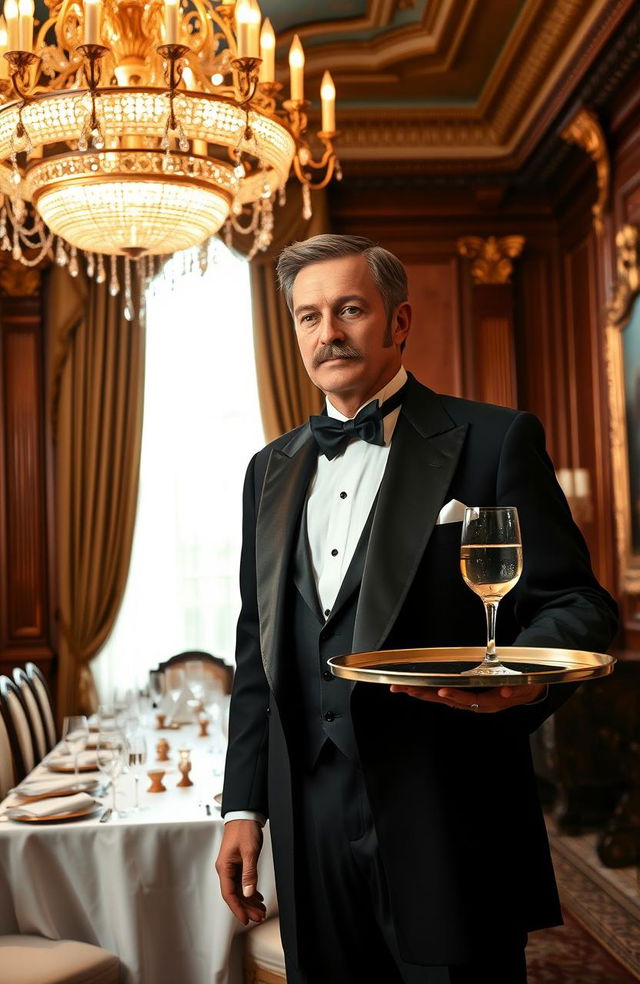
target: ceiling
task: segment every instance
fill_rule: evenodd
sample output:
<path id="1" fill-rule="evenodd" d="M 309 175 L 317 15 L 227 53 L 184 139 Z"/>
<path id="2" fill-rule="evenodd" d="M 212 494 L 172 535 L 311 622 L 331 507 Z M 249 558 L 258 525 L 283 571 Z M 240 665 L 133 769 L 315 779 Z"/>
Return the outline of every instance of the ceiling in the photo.
<path id="1" fill-rule="evenodd" d="M 524 162 L 552 118 L 559 112 L 631 8 L 635 0 L 294 0 L 261 0 L 263 15 L 270 17 L 277 32 L 281 79 L 286 84 L 286 52 L 295 32 L 299 34 L 306 52 L 305 94 L 317 108 L 320 75 L 329 67 L 336 83 L 338 123 L 341 133 L 338 148 L 341 159 L 374 167 L 389 162 L 440 167 L 478 166 L 512 170 Z"/>

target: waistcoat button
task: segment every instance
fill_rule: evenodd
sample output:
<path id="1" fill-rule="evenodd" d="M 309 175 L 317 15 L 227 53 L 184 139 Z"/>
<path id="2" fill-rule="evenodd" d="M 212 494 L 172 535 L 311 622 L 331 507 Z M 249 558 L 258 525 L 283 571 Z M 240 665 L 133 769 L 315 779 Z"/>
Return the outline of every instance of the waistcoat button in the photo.
<path id="1" fill-rule="evenodd" d="M 325 722 L 326 721 L 330 723 L 333 722 L 335 718 L 335 714 L 331 711 L 327 711 L 324 715 Z"/>

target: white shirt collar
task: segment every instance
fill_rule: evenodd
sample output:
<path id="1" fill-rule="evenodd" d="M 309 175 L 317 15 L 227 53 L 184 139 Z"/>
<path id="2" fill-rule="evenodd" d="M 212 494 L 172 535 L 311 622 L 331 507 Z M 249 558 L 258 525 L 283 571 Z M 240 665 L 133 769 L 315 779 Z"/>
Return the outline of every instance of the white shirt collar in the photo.
<path id="1" fill-rule="evenodd" d="M 380 405 L 396 393 L 405 383 L 408 377 L 405 368 L 401 366 L 395 376 L 369 400 L 359 408 L 354 416 L 365 406 L 377 399 Z M 389 443 L 399 415 L 399 407 L 385 417 L 383 422 L 384 428 L 385 444 Z M 350 419 L 335 408 L 326 396 L 326 411 L 328 416 L 343 421 Z"/>

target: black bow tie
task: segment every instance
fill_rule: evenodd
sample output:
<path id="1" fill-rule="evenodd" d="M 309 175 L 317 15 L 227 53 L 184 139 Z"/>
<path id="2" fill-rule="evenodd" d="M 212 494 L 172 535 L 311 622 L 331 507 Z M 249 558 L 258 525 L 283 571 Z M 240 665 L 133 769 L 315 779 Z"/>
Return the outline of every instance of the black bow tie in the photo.
<path id="1" fill-rule="evenodd" d="M 406 382 L 401 388 L 380 406 L 378 400 L 374 400 L 361 409 L 353 419 L 342 421 L 324 414 L 311 416 L 309 420 L 312 433 L 321 453 L 331 460 L 338 455 L 351 438 L 357 438 L 380 446 L 384 446 L 384 431 L 383 418 L 402 403 L 406 387 Z"/>

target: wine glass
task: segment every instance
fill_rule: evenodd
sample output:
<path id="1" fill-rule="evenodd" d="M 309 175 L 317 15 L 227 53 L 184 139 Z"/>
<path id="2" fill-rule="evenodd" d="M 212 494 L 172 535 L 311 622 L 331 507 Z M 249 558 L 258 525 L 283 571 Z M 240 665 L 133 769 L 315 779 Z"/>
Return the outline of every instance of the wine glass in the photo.
<path id="1" fill-rule="evenodd" d="M 497 611 L 500 600 L 512 589 L 519 579 L 522 571 L 522 548 L 518 514 L 516 507 L 466 507 L 463 525 L 460 558 L 462 575 L 467 586 L 482 598 L 485 608 L 487 627 L 487 643 L 485 656 L 482 663 L 470 670 L 464 671 L 464 675 L 493 675 L 516 674 L 520 672 L 502 665 L 495 650 L 495 632 Z"/>
<path id="2" fill-rule="evenodd" d="M 88 742 L 89 734 L 89 729 L 86 716 L 82 715 L 66 716 L 63 721 L 62 737 L 69 750 L 74 757 L 74 773 L 77 778 L 78 775 L 78 761 L 79 755 L 85 748 Z"/>
<path id="3" fill-rule="evenodd" d="M 153 708 L 157 708 L 161 702 L 165 692 L 165 683 L 164 672 L 157 670 L 151 670 L 149 673 L 149 689 Z"/>
<path id="4" fill-rule="evenodd" d="M 99 770 L 111 780 L 113 813 L 118 814 L 116 806 L 116 781 L 125 766 L 127 755 L 127 742 L 121 733 L 117 731 L 107 731 L 98 733 L 96 758 Z"/>
<path id="5" fill-rule="evenodd" d="M 140 734 L 134 734 L 128 741 L 128 766 L 134 777 L 135 787 L 135 797 L 134 810 L 138 812 L 141 808 L 139 804 L 139 779 L 144 775 L 147 758 L 147 744 L 144 736 Z"/>

